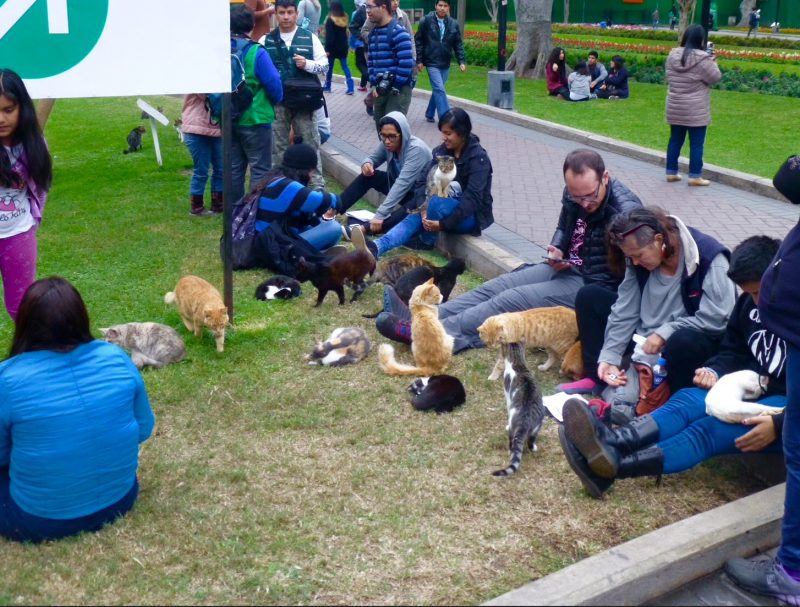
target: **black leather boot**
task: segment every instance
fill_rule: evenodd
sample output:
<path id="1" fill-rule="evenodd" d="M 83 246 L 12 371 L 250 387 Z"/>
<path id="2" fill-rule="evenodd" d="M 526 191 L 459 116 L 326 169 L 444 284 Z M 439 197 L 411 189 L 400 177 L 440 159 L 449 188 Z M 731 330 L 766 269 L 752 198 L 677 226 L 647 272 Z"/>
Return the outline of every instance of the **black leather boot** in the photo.
<path id="1" fill-rule="evenodd" d="M 211 212 L 215 214 L 219 214 L 223 213 L 223 192 L 217 192 L 211 191 Z"/>
<path id="2" fill-rule="evenodd" d="M 623 456 L 619 461 L 618 469 L 616 478 L 630 478 L 646 476 L 660 476 L 663 472 L 664 455 L 662 450 L 658 447 L 652 446 L 645 449 Z"/>
<path id="3" fill-rule="evenodd" d="M 559 426 L 558 430 L 559 440 L 563 451 L 568 463 L 573 471 L 578 476 L 587 492 L 595 499 L 602 499 L 604 495 L 613 485 L 614 481 L 597 476 L 589 466 L 586 460 L 577 448 L 569 439 L 566 434 L 564 426 Z"/>

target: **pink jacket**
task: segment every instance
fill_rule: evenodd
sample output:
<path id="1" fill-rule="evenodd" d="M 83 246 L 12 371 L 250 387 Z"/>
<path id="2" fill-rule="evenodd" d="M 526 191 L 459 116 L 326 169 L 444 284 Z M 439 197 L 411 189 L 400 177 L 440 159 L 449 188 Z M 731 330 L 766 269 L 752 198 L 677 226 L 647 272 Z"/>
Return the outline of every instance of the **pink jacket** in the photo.
<path id="1" fill-rule="evenodd" d="M 183 133 L 195 134 L 213 137 L 222 137 L 220 125 L 213 125 L 210 121 L 210 115 L 205 106 L 206 94 L 189 94 L 184 96 L 184 100 L 181 119 L 182 123 L 181 129 Z"/>
<path id="2" fill-rule="evenodd" d="M 675 47 L 670 53 L 666 61 L 666 74 L 668 85 L 668 91 L 666 99 L 666 120 L 668 124 L 690 127 L 708 126 L 711 122 L 710 99 L 710 89 L 722 76 L 717 64 L 710 55 L 700 50 L 692 50 L 684 66 L 680 65 L 684 47 Z"/>

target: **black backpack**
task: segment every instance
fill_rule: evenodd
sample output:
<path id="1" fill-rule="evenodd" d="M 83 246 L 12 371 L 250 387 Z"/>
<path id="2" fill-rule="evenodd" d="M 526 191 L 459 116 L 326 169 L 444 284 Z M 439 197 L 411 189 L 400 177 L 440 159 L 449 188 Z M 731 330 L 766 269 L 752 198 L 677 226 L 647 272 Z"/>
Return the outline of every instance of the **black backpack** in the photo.
<path id="1" fill-rule="evenodd" d="M 253 41 L 241 38 L 236 38 L 236 50 L 230 54 L 231 66 L 231 122 L 236 123 L 252 104 L 254 96 L 247 84 L 244 65 L 246 56 L 250 49 L 255 44 Z M 210 114 L 212 124 L 220 124 L 222 117 L 222 93 L 207 94 L 206 101 L 206 106 Z"/>

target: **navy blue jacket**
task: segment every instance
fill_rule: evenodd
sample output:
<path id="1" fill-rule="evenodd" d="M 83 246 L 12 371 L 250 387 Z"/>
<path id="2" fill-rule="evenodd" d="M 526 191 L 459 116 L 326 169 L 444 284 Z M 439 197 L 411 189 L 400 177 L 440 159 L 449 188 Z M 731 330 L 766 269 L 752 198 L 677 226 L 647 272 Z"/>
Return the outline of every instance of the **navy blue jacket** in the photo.
<path id="1" fill-rule="evenodd" d="M 770 266 L 762 277 L 759 301 L 759 309 L 762 323 L 772 332 L 785 340 L 796 348 L 800 348 L 800 314 L 798 314 L 798 302 L 800 302 L 800 222 L 786 236 Z"/>

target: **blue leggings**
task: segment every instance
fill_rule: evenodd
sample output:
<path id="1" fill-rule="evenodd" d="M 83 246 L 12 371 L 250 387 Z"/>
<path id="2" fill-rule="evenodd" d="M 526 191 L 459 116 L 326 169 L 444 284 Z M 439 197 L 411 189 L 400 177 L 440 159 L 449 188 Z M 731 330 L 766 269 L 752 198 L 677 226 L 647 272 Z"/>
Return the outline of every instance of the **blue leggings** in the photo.
<path id="1" fill-rule="evenodd" d="M 297 232 L 298 235 L 318 250 L 322 251 L 336 244 L 340 240 L 342 235 L 341 224 L 334 220 L 322 221 L 315 226 L 306 228 L 301 232 Z"/>
<path id="2" fill-rule="evenodd" d="M 118 501 L 92 514 L 72 519 L 52 519 L 36 516 L 23 511 L 14 501 L 10 493 L 10 480 L 8 468 L 0 468 L 0 535 L 14 541 L 38 543 L 43 541 L 54 540 L 84 532 L 98 531 L 105 525 L 111 523 L 131 510 L 138 496 L 138 480 L 134 479 L 133 487 Z"/>
<path id="3" fill-rule="evenodd" d="M 435 245 L 438 238 L 438 232 L 428 232 L 423 229 L 421 213 L 410 214 L 383 236 L 375 241 L 379 256 L 395 248 L 403 245 L 417 235 L 422 242 L 428 245 Z M 440 220 L 451 215 L 460 204 L 460 198 L 441 198 L 433 196 L 429 201 L 427 211 L 427 219 L 432 220 Z M 472 215 L 463 219 L 452 232 L 460 234 L 470 234 L 475 232 L 477 227 L 476 216 Z"/>
<path id="4" fill-rule="evenodd" d="M 751 430 L 752 426 L 727 423 L 705 413 L 705 397 L 709 391 L 697 388 L 687 388 L 677 392 L 666 404 L 652 413 L 652 417 L 659 427 L 659 441 L 657 445 L 664 453 L 664 474 L 670 474 L 687 470 L 712 457 L 723 454 L 742 453 L 735 447 L 735 440 Z M 770 406 L 781 407 L 786 404 L 786 396 L 771 396 L 758 400 L 759 403 Z M 783 448 L 781 437 L 761 451 L 761 453 L 781 453 Z"/>

